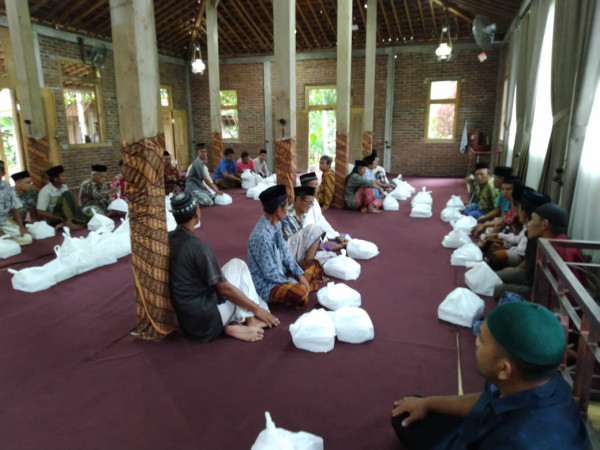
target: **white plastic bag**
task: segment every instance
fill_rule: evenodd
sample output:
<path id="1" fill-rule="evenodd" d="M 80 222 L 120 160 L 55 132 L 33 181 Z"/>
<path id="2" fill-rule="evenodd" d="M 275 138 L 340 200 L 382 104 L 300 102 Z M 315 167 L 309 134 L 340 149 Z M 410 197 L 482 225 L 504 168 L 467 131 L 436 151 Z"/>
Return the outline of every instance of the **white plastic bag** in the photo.
<path id="1" fill-rule="evenodd" d="M 404 185 L 402 185 L 398 184 L 390 194 L 390 196 L 391 196 L 397 200 L 403 201 L 411 197 L 411 192 L 409 188 Z"/>
<path id="2" fill-rule="evenodd" d="M 72 254 L 80 251 L 85 252 L 92 252 L 88 244 L 83 237 L 76 238 L 72 237 L 70 233 L 70 229 L 65 226 L 63 229 L 63 242 L 61 246 L 61 254 L 64 256 L 68 256 Z"/>
<path id="3" fill-rule="evenodd" d="M 89 258 L 93 258 L 95 260 L 94 265 L 96 267 L 112 264 L 117 262 L 117 258 L 114 256 L 114 252 L 105 245 L 106 240 L 112 233 L 103 228 L 99 230 L 90 232 L 86 238 L 89 248 L 93 249 L 92 253 L 87 255 Z"/>
<path id="4" fill-rule="evenodd" d="M 255 187 L 256 183 L 256 180 L 251 170 L 249 169 L 245 169 L 240 176 L 240 177 L 242 181 L 242 188 L 245 189 L 249 189 Z"/>
<path id="5" fill-rule="evenodd" d="M 466 288 L 458 287 L 451 292 L 442 302 L 438 308 L 438 319 L 446 321 L 458 325 L 471 328 L 474 322 L 482 317 L 484 309 L 484 301 L 477 295 Z"/>
<path id="6" fill-rule="evenodd" d="M 399 209 L 399 205 L 398 200 L 397 200 L 390 194 L 386 193 L 383 202 L 383 209 L 389 211 L 398 211 Z"/>
<path id="7" fill-rule="evenodd" d="M 377 245 L 371 242 L 364 240 L 354 238 L 350 240 L 347 244 L 346 248 L 348 256 L 355 259 L 371 259 L 376 256 L 379 255 L 379 251 Z"/>
<path id="8" fill-rule="evenodd" d="M 422 191 L 421 191 L 415 195 L 416 196 L 412 199 L 411 204 L 413 207 L 417 204 L 421 204 L 432 205 L 433 201 L 431 194 L 431 191 L 427 191 L 425 186 L 424 188 L 423 186 Z"/>
<path id="9" fill-rule="evenodd" d="M 472 243 L 472 241 L 468 234 L 464 231 L 460 229 L 456 230 L 452 230 L 443 238 L 442 245 L 447 248 L 457 249 L 467 244 Z"/>
<path id="10" fill-rule="evenodd" d="M 297 348 L 313 352 L 329 352 L 334 348 L 335 338 L 335 325 L 332 317 L 325 309 L 314 309 L 313 310 L 300 316 L 295 323 L 291 324 L 289 328 L 292 338 L 293 343 Z"/>
<path id="11" fill-rule="evenodd" d="M 450 199 L 446 202 L 446 207 L 451 207 L 455 208 L 464 209 L 465 207 L 464 203 L 459 195 L 452 195 Z"/>
<path id="12" fill-rule="evenodd" d="M 361 267 L 359 263 L 347 256 L 345 249 L 342 249 L 339 255 L 327 261 L 323 266 L 324 273 L 330 276 L 345 280 L 355 280 L 360 276 Z"/>
<path id="13" fill-rule="evenodd" d="M 56 258 L 42 266 L 46 270 L 52 274 L 56 282 L 59 283 L 63 281 L 76 275 L 77 273 L 76 267 L 72 263 L 70 259 L 62 257 L 61 252 L 60 246 L 56 245 L 54 249 L 56 256 Z"/>
<path id="14" fill-rule="evenodd" d="M 314 259 L 318 261 L 322 265 L 329 260 L 338 256 L 337 255 L 336 253 L 332 251 L 331 251 L 320 250 L 316 252 Z"/>
<path id="15" fill-rule="evenodd" d="M 416 192 L 416 189 L 411 185 L 407 182 L 402 180 L 402 176 L 400 173 L 395 180 L 396 186 L 401 186 L 407 190 L 410 195 L 409 196 Z"/>
<path id="16" fill-rule="evenodd" d="M 469 234 L 473 228 L 477 225 L 477 221 L 474 217 L 468 216 L 463 216 L 456 221 L 452 221 L 451 224 L 454 229 L 460 229 L 464 231 Z"/>
<path id="17" fill-rule="evenodd" d="M 118 198 L 114 200 L 107 206 L 107 211 L 116 211 L 124 213 L 128 213 L 128 204 L 124 199 Z M 169 205 L 170 207 L 170 201 L 169 203 L 168 201 Z"/>
<path id="18" fill-rule="evenodd" d="M 170 232 L 176 229 L 177 227 L 177 223 L 171 211 L 166 211 L 166 219 L 167 231 Z"/>
<path id="19" fill-rule="evenodd" d="M 451 265 L 456 266 L 460 266 L 471 267 L 483 260 L 483 255 L 481 249 L 473 243 L 468 243 L 458 248 L 452 253 L 451 258 Z"/>
<path id="20" fill-rule="evenodd" d="M 269 412 L 266 412 L 266 428 L 261 431 L 250 450 L 324 450 L 324 443 L 322 438 L 313 434 L 302 431 L 298 432 L 291 432 L 281 428 L 277 428 L 271 418 Z"/>
<path id="21" fill-rule="evenodd" d="M 215 205 L 223 206 L 227 205 L 232 204 L 232 198 L 229 194 L 225 193 L 218 195 L 215 198 Z"/>
<path id="22" fill-rule="evenodd" d="M 114 221 L 111 219 L 101 214 L 94 212 L 93 217 L 89 221 L 87 225 L 88 230 L 95 231 L 101 228 L 105 228 L 109 231 L 112 231 L 114 228 Z"/>
<path id="23" fill-rule="evenodd" d="M 428 218 L 432 217 L 432 210 L 431 205 L 422 203 L 417 203 L 419 204 L 416 204 L 412 207 L 410 217 L 421 218 Z"/>
<path id="24" fill-rule="evenodd" d="M 254 197 L 253 197 L 256 201 L 260 200 L 259 197 L 262 192 L 270 187 L 270 185 L 268 184 L 263 183 L 256 186 L 253 191 L 254 193 Z"/>
<path id="25" fill-rule="evenodd" d="M 481 295 L 489 296 L 493 296 L 494 292 L 494 287 L 503 283 L 501 279 L 489 266 L 486 262 L 482 262 L 475 265 L 465 273 L 465 284 L 474 292 Z"/>
<path id="26" fill-rule="evenodd" d="M 56 231 L 53 227 L 49 225 L 44 221 L 40 221 L 34 223 L 25 225 L 27 229 L 34 239 L 39 240 L 48 238 L 56 236 Z"/>
<path id="27" fill-rule="evenodd" d="M 18 243 L 11 239 L 11 235 L 5 234 L 0 237 L 0 258 L 6 259 L 21 253 L 21 247 Z"/>
<path id="28" fill-rule="evenodd" d="M 352 306 L 345 306 L 334 312 L 334 321 L 336 329 L 336 334 L 339 341 L 357 344 L 366 342 L 374 339 L 374 328 L 371 319 L 365 310 L 361 308 Z"/>
<path id="29" fill-rule="evenodd" d="M 329 309 L 334 311 L 345 306 L 355 306 L 357 307 L 361 305 L 361 294 L 355 290 L 343 283 L 328 282 L 326 286 L 322 287 L 317 293 L 318 302 Z"/>
<path id="30" fill-rule="evenodd" d="M 14 289 L 26 292 L 36 292 L 47 289 L 55 285 L 56 281 L 52 272 L 42 267 L 31 267 L 20 270 L 8 269 L 9 273 L 13 274 L 11 281 L 11 283 Z"/>
<path id="31" fill-rule="evenodd" d="M 442 211 L 440 215 L 441 220 L 445 222 L 449 222 L 456 221 L 462 218 L 463 216 L 458 207 L 447 207 L 442 210 Z"/>

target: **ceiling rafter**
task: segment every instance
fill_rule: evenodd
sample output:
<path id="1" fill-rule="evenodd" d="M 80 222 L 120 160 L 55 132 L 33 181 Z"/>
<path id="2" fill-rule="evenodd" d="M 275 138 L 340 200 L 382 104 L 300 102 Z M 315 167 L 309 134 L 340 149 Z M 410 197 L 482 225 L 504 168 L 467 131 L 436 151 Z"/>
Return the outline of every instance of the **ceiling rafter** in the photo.
<path id="1" fill-rule="evenodd" d="M 229 33 L 229 36 L 231 36 L 234 46 L 234 47 L 248 49 L 247 40 L 241 39 L 237 32 L 233 28 L 229 22 L 233 20 L 228 9 L 221 9 L 222 20 L 218 32 L 219 36 L 221 36 L 221 33 Z M 224 16 L 227 14 L 227 17 Z M 227 31 L 224 29 L 227 28 Z"/>
<path id="2" fill-rule="evenodd" d="M 394 2 L 391 3 L 392 7 L 392 12 L 394 17 L 395 25 L 396 23 L 396 28 L 400 38 L 403 38 L 403 36 L 401 24 L 398 17 Z"/>
<path id="3" fill-rule="evenodd" d="M 68 21 L 72 13 L 80 9 L 82 5 L 88 4 L 90 3 L 86 0 L 78 0 L 78 1 L 71 3 L 71 4 L 62 14 Z"/>
<path id="4" fill-rule="evenodd" d="M 256 27 L 254 22 L 249 20 L 248 19 L 247 15 L 243 10 L 238 3 L 238 0 L 231 0 L 230 3 L 239 15 L 248 28 L 261 43 L 261 47 L 263 43 L 267 50 L 272 50 L 273 48 L 272 44 L 262 33 L 260 27 Z"/>
<path id="5" fill-rule="evenodd" d="M 426 33 L 426 27 L 425 22 L 422 5 L 421 4 L 421 0 L 417 0 L 417 3 L 420 17 L 423 35 L 424 37 Z"/>
<path id="6" fill-rule="evenodd" d="M 318 40 L 313 30 L 313 27 L 310 26 L 310 24 L 304 15 L 301 8 L 298 7 L 298 4 L 296 7 L 296 11 L 300 16 L 304 24 L 308 29 L 313 39 L 313 43 L 318 46 L 319 41 Z M 296 25 L 296 29 L 298 29 L 298 22 Z"/>
<path id="7" fill-rule="evenodd" d="M 435 36 L 437 39 L 439 36 L 435 13 L 435 9 L 433 5 L 433 0 L 429 0 L 430 9 L 432 18 Z"/>
<path id="8" fill-rule="evenodd" d="M 193 55 L 194 45 L 198 36 L 198 33 L 204 17 L 207 1 L 208 0 L 200 0 L 200 4 L 198 10 L 198 11 L 191 35 L 187 45 L 186 52 L 188 59 L 191 59 Z"/>
<path id="9" fill-rule="evenodd" d="M 260 26 L 264 31 L 267 35 L 267 39 L 270 43 L 271 47 L 274 48 L 274 42 L 273 29 L 272 24 L 270 26 L 264 22 L 264 18 L 261 14 L 257 14 L 257 11 L 255 10 L 256 2 L 248 2 L 247 7 L 248 8 L 252 9 L 253 16 L 257 18 L 260 23 Z"/>
<path id="10" fill-rule="evenodd" d="M 379 9 L 381 9 L 382 15 L 383 16 L 389 38 L 393 37 L 392 36 L 392 35 L 389 23 L 387 16 L 386 11 L 383 7 L 383 5 L 382 0 L 379 0 Z M 386 41 L 384 40 L 386 39 L 382 39 L 382 42 Z"/>
<path id="11" fill-rule="evenodd" d="M 470 23 L 474 22 L 473 21 L 473 16 L 469 12 L 464 10 L 456 5 L 453 4 L 447 1 L 441 0 L 433 0 L 433 2 L 444 8 L 449 12 L 456 15 Z"/>
<path id="12" fill-rule="evenodd" d="M 312 5 L 312 2 L 308 2 L 308 5 L 311 12 L 315 21 L 317 24 L 322 35 L 323 40 L 327 40 L 329 43 L 329 38 L 323 27 L 321 23 L 321 21 L 317 14 Z"/>
<path id="13" fill-rule="evenodd" d="M 324 15 L 327 21 L 331 31 L 333 32 L 336 37 L 337 35 L 337 31 L 335 26 L 334 26 L 329 14 L 328 15 L 328 11 L 323 2 L 323 0 L 320 0 L 321 10 L 323 12 L 322 15 Z"/>
<path id="14" fill-rule="evenodd" d="M 403 2 L 406 15 L 408 22 L 409 29 L 410 33 L 411 40 L 414 39 L 415 34 L 414 33 L 412 25 L 411 16 L 408 7 L 407 1 L 405 0 Z"/>
<path id="15" fill-rule="evenodd" d="M 38 0 L 34 5 L 29 8 L 30 15 L 31 15 L 35 14 L 38 10 L 40 8 L 46 4 L 47 2 L 47 0 Z"/>

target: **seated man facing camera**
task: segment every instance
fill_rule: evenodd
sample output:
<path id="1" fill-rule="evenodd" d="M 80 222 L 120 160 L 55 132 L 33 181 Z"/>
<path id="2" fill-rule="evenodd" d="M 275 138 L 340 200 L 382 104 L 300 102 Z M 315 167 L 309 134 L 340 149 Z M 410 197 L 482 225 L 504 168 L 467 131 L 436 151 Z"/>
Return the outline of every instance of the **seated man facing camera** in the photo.
<path id="1" fill-rule="evenodd" d="M 278 326 L 279 320 L 260 306 L 261 302 L 254 287 L 247 265 L 241 259 L 233 259 L 220 269 L 211 248 L 204 242 L 194 235 L 194 227 L 200 221 L 201 215 L 200 209 L 193 196 L 187 192 L 182 192 L 171 199 L 173 214 L 178 225 L 176 229 L 169 234 L 169 279 L 172 303 L 182 332 L 187 338 L 203 342 L 209 342 L 217 338 L 223 330 L 227 335 L 246 341 L 260 341 L 264 335 L 264 327 Z"/>
<path id="2" fill-rule="evenodd" d="M 557 317 L 543 306 L 528 302 L 511 302 L 499 306 L 491 312 L 481 328 L 481 334 L 476 340 L 476 358 L 479 372 L 486 380 L 485 393 L 457 396 L 407 397 L 395 402 L 392 414 L 392 424 L 398 437 L 406 448 L 436 449 L 585 449 L 588 445 L 587 435 L 569 386 L 557 370 L 562 360 L 566 344 L 565 333 Z"/>

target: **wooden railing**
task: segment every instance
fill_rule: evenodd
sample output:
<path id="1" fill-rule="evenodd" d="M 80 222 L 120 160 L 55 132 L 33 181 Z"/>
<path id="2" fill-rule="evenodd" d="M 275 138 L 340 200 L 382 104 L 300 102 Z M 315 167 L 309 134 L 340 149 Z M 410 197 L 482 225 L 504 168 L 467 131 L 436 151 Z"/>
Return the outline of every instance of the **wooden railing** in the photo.
<path id="1" fill-rule="evenodd" d="M 564 356 L 561 371 L 564 377 L 572 385 L 574 399 L 586 424 L 593 448 L 600 448 L 600 437 L 588 419 L 588 409 L 592 393 L 600 393 L 600 351 L 598 347 L 600 337 L 600 264 L 581 262 L 565 262 L 557 252 L 557 248 L 584 250 L 600 252 L 600 242 L 539 239 L 534 282 L 533 300 L 547 307 L 557 314 L 564 328 L 569 344 Z M 593 380 L 598 384 L 593 390 Z"/>

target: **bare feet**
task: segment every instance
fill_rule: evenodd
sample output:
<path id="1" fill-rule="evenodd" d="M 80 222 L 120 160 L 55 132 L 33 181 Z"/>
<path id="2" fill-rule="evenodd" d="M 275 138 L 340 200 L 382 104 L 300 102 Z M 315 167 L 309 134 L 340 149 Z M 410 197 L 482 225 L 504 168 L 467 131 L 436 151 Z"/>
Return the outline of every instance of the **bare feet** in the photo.
<path id="1" fill-rule="evenodd" d="M 57 231 L 61 230 L 65 225 L 64 222 L 62 222 L 58 223 L 58 224 L 54 226 L 54 229 Z"/>
<path id="2" fill-rule="evenodd" d="M 235 338 L 241 340 L 248 342 L 254 342 L 262 340 L 264 336 L 264 329 L 256 327 L 252 327 L 240 324 L 232 325 L 226 326 L 224 330 L 226 334 Z"/>
<path id="3" fill-rule="evenodd" d="M 320 279 L 318 281 L 319 284 L 324 284 L 329 282 L 330 280 L 329 278 L 322 275 Z"/>
<path id="4" fill-rule="evenodd" d="M 67 226 L 72 230 L 77 230 L 85 228 L 85 225 L 79 224 L 77 224 L 69 220 L 64 224 Z"/>
<path id="5" fill-rule="evenodd" d="M 268 325 L 264 322 L 260 320 L 253 316 L 248 318 L 247 318 L 245 322 L 245 325 L 249 327 L 262 328 L 266 328 Z"/>
<path id="6" fill-rule="evenodd" d="M 367 207 L 365 207 L 363 206 L 360 210 L 361 213 L 366 213 L 367 211 Z"/>
<path id="7" fill-rule="evenodd" d="M 376 208 L 370 204 L 369 205 L 367 209 L 369 213 L 373 213 L 377 214 L 382 212 L 382 211 Z"/>

